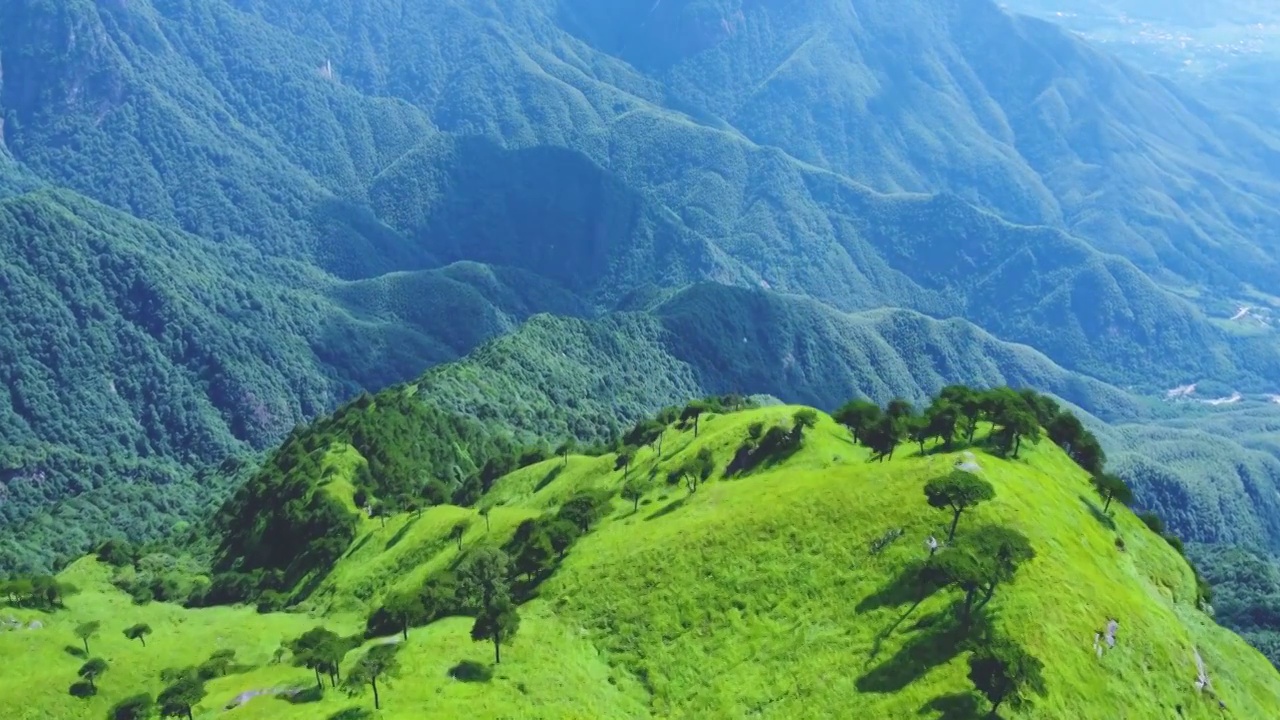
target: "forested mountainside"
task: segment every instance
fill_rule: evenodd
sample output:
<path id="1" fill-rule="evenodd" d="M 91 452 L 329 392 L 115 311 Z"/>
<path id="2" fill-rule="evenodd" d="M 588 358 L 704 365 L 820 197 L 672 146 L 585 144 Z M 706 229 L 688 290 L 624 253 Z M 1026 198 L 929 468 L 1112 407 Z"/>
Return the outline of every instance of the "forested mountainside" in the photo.
<path id="1" fill-rule="evenodd" d="M 765 394 L 830 411 L 851 396 L 920 401 L 950 383 L 1039 387 L 1080 409 L 1145 509 L 1157 510 L 1177 535 L 1192 541 L 1280 550 L 1279 404 L 1280 126 L 1244 118 L 1173 82 L 1151 76 L 1047 22 L 1009 14 L 988 0 L 631 0 L 610 4 L 576 0 L 369 0 L 131 0 L 127 2 L 12 0 L 0 11 L 0 569 L 48 570 L 112 534 L 139 540 L 186 537 L 291 431 L 364 392 L 409 383 L 432 411 L 492 429 L 499 443 L 601 441 L 667 404 L 706 394 Z M 396 420 L 397 434 L 425 419 Z"/>

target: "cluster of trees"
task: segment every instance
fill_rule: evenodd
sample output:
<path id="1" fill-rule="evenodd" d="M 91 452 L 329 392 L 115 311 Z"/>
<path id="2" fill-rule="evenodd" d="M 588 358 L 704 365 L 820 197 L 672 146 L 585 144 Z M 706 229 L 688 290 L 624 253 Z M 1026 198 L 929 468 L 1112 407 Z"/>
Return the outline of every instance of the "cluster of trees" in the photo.
<path id="1" fill-rule="evenodd" d="M 726 469 L 726 475 L 735 475 L 749 470 L 767 462 L 777 462 L 797 451 L 802 446 L 805 433 L 816 425 L 818 418 L 817 411 L 803 407 L 792 416 L 790 427 L 779 423 L 766 429 L 762 422 L 753 423 L 748 430 L 748 436 L 740 447 Z"/>
<path id="2" fill-rule="evenodd" d="M 64 607 L 64 598 L 76 592 L 76 588 L 70 584 L 61 582 L 51 575 L 36 575 L 34 576 L 20 576 L 5 580 L 0 580 L 0 601 L 16 606 L 48 611 L 53 611 Z"/>
<path id="3" fill-rule="evenodd" d="M 986 441 L 999 452 L 1017 457 L 1024 441 L 1037 442 L 1046 435 L 1065 450 L 1076 462 L 1091 473 L 1101 473 L 1105 460 L 1105 454 L 1095 436 L 1087 430 L 1071 412 L 1065 411 L 1052 399 L 1028 389 L 1016 390 L 1007 387 L 979 390 L 959 385 L 945 387 L 925 408 L 918 410 L 907 400 L 894 399 L 883 408 L 866 400 L 854 400 L 839 408 L 833 416 L 835 420 L 849 428 L 855 441 L 867 447 L 881 460 L 891 459 L 898 445 L 909 440 L 919 444 L 922 454 L 930 441 L 938 441 L 944 451 L 954 450 L 957 442 L 974 444 L 980 423 L 987 422 L 993 427 Z"/>
<path id="4" fill-rule="evenodd" d="M 332 495 L 320 490 L 335 470 L 324 461 L 330 448 L 351 445 L 365 460 L 353 477 L 358 500 L 373 501 L 385 513 L 419 504 L 444 504 L 478 492 L 467 488 L 481 488 L 504 472 L 503 459 L 518 456 L 512 440 L 465 416 L 436 409 L 397 389 L 374 396 L 365 395 L 309 427 L 296 429 L 256 474 L 222 507 L 214 522 L 221 539 L 213 582 L 201 604 L 226 604 L 288 591 L 310 573 L 325 572 L 353 541 L 357 518 Z"/>
<path id="5" fill-rule="evenodd" d="M 108 720 L 144 720 L 152 717 L 157 711 L 162 718 L 185 718 L 193 720 L 194 709 L 208 694 L 206 683 L 217 678 L 249 670 L 249 666 L 238 664 L 234 649 L 223 649 L 214 652 L 209 659 L 197 666 L 167 669 L 161 672 L 161 679 L 167 685 L 154 699 L 149 693 L 140 693 L 129 697 L 114 705 L 108 712 Z M 132 639 L 144 640 L 145 635 L 150 633 L 150 628 L 144 625 L 137 625 L 126 630 L 124 634 Z"/>
<path id="6" fill-rule="evenodd" d="M 208 590 L 209 584 L 207 563 L 188 553 L 156 543 L 134 545 L 121 539 L 113 539 L 100 544 L 96 552 L 99 561 L 114 568 L 111 582 L 116 587 L 129 594 L 137 605 L 154 601 L 187 604 L 194 598 L 201 598 Z M 196 543 L 188 543 L 187 550 L 197 550 Z"/>
<path id="7" fill-rule="evenodd" d="M 1016 530 L 1000 525 L 985 526 L 957 536 L 957 528 L 963 513 L 995 498 L 995 489 L 989 482 L 966 470 L 956 469 L 946 475 L 929 481 L 923 490 L 929 505 L 951 515 L 946 543 L 934 545 L 935 550 L 919 570 L 918 582 L 923 594 L 953 587 L 962 595 L 955 606 L 960 630 L 970 636 L 966 641 L 974 648 L 969 660 L 969 677 L 976 687 L 992 704 L 992 716 L 1005 702 L 1020 705 L 1046 692 L 1042 674 L 1043 664 L 1018 643 L 1006 637 L 991 634 L 989 624 L 983 623 L 979 632 L 976 622 L 1001 587 L 1014 579 L 1021 566 L 1035 558 L 1036 554 L 1028 538 Z"/>

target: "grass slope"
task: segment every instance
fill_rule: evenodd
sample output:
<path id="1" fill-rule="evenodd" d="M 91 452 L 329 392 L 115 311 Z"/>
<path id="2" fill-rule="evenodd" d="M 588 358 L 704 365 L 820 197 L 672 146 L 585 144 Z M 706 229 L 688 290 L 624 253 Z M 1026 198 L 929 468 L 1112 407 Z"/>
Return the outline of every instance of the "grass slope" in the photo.
<path id="1" fill-rule="evenodd" d="M 604 718 L 609 717 L 971 717 L 965 658 L 938 628 L 953 596 L 937 593 L 914 608 L 898 577 L 908 563 L 924 556 L 923 538 L 943 530 L 948 519 L 925 504 L 921 487 L 957 459 L 945 454 L 918 455 L 905 445 L 893 461 L 876 465 L 825 415 L 796 455 L 733 480 L 717 476 L 693 495 L 658 484 L 636 512 L 620 500 L 611 515 L 579 543 L 536 598 L 522 607 L 522 630 L 489 683 L 454 681 L 448 671 L 462 661 L 488 663 L 492 647 L 468 640 L 469 620 L 453 617 L 411 632 L 401 651 L 403 674 L 383 687 L 383 718 L 454 717 Z M 962 534 L 988 523 L 1009 524 L 1029 536 L 1038 555 L 992 603 L 996 624 L 1045 661 L 1049 696 L 1019 718 L 1169 718 L 1180 704 L 1185 718 L 1221 718 L 1216 704 L 1196 694 L 1194 651 L 1198 648 L 1220 697 L 1237 717 L 1268 717 L 1280 706 L 1280 677 L 1261 655 L 1196 609 L 1193 573 L 1172 548 L 1123 507 L 1102 518 L 1082 472 L 1047 442 L 1012 461 L 977 455 L 998 498 L 961 519 Z M 220 647 L 233 647 L 258 669 L 214 682 L 196 717 L 221 717 L 220 707 L 241 692 L 284 684 L 311 685 L 310 671 L 265 663 L 280 638 L 301 633 L 322 614 L 337 631 L 353 632 L 356 613 L 370 610 L 395 585 L 408 586 L 460 554 L 446 534 L 456 519 L 472 515 L 464 546 L 502 543 L 520 520 L 557 505 L 581 488 L 620 486 L 623 476 L 607 457 L 549 461 L 506 476 L 492 489 L 492 529 L 470 511 L 449 507 L 362 525 L 352 548 L 300 613 L 263 615 L 228 609 L 186 611 L 160 605 L 137 608 L 105 585 L 105 576 L 92 560 L 80 561 L 64 574 L 85 589 L 59 614 L 39 617 L 45 628 L 0 634 L 0 655 L 28 659 L 0 670 L 0 715 L 17 718 L 103 717 L 109 703 L 143 688 L 157 690 L 160 668 L 198 663 Z M 668 430 L 661 459 L 644 449 L 632 471 L 657 475 L 708 447 L 722 469 L 755 423 L 787 422 L 794 408 L 781 406 L 703 419 L 701 432 Z M 66 654 L 75 624 L 92 618 L 105 622 L 94 651 L 112 662 L 98 698 L 82 702 L 65 694 L 80 660 Z M 329 691 L 319 702 L 296 705 L 266 697 L 224 714 L 235 720 L 325 718 L 353 705 L 371 706 L 371 697 L 346 698 Z M 1120 621 L 1119 645 L 1099 660 L 1092 649 L 1093 632 L 1111 616 Z M 145 649 L 124 639 L 119 630 L 141 620 L 157 628 Z M 869 545 L 895 528 L 904 534 L 875 555 Z"/>

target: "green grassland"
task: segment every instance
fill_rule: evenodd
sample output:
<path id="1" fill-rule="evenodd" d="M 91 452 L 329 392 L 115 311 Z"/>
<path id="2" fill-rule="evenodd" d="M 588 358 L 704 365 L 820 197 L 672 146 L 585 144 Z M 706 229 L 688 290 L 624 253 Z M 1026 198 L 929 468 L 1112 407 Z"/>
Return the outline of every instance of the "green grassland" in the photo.
<path id="1" fill-rule="evenodd" d="M 488 682 L 456 681 L 449 671 L 465 661 L 489 665 L 493 647 L 471 642 L 467 618 L 447 618 L 411 631 L 400 649 L 401 674 L 381 687 L 382 718 L 843 717 L 978 718 L 987 706 L 970 695 L 966 659 L 946 621 L 957 593 L 942 590 L 917 603 L 903 571 L 926 556 L 924 538 L 945 532 L 950 516 L 925 504 L 924 482 L 948 471 L 961 456 L 903 446 L 891 461 L 877 463 L 825 414 L 792 456 L 728 478 L 722 472 L 755 423 L 788 424 L 796 407 L 776 406 L 703 418 L 699 432 L 669 428 L 659 457 L 651 447 L 641 450 L 629 473 L 654 475 L 655 483 L 638 507 L 617 498 L 610 515 L 574 546 L 558 569 L 521 608 L 521 629 Z M 0 633 L 0 715 L 6 718 L 101 718 L 123 696 L 162 689 L 161 669 L 199 664 L 218 649 L 233 648 L 251 669 L 210 682 L 197 718 L 292 720 L 331 717 L 349 707 L 372 707 L 371 695 L 352 698 L 329 688 L 321 699 L 298 703 L 263 696 L 227 712 L 222 707 L 241 692 L 277 687 L 315 687 L 311 671 L 270 660 L 279 643 L 321 623 L 346 636 L 358 632 L 363 617 L 395 588 L 415 588 L 431 571 L 449 566 L 474 546 L 503 544 L 518 525 L 586 489 L 619 489 L 624 480 L 612 457 L 570 457 L 523 468 L 499 480 L 487 497 L 489 524 L 475 510 L 446 506 L 387 519 L 361 519 L 355 542 L 306 602 L 289 613 L 258 614 L 246 609 L 185 610 L 163 604 L 136 606 L 108 584 L 108 572 L 92 559 L 76 562 L 61 576 L 81 589 L 54 615 L 12 611 L 21 620 L 39 619 L 44 628 Z M 1197 649 L 1231 718 L 1272 717 L 1280 706 L 1280 677 L 1263 656 L 1198 610 L 1194 572 L 1169 544 L 1123 506 L 1103 516 L 1083 472 L 1047 440 L 1009 461 L 977 451 L 981 474 L 996 487 L 997 498 L 962 516 L 958 538 L 989 524 L 1009 525 L 1029 537 L 1037 555 L 990 604 L 994 625 L 1044 661 L 1048 694 L 1029 709 L 1001 711 L 1008 718 L 1172 718 L 1223 718 L 1219 705 L 1194 689 Z M 104 623 L 90 647 L 111 665 L 95 698 L 80 700 L 66 692 L 82 660 L 67 652 L 80 644 L 71 630 L 90 619 Z M 663 483 L 668 471 L 705 448 L 714 451 L 718 470 L 696 493 Z M 359 456 L 331 449 L 329 492 L 346 493 Z M 1114 616 L 1119 622 L 1118 645 L 1100 658 L 1094 654 L 1093 634 Z M 138 621 L 155 628 L 145 648 L 120 633 Z M 461 553 L 447 533 L 459 519 L 471 519 Z M 899 528 L 903 534 L 876 553 L 871 545 Z"/>

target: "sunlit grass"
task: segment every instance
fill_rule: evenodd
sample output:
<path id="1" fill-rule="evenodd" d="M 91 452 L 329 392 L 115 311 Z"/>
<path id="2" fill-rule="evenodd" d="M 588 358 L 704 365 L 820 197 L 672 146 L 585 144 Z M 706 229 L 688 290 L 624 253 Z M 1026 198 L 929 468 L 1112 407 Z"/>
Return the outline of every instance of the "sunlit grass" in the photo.
<path id="1" fill-rule="evenodd" d="M 776 407 L 703 419 L 699 431 L 671 429 L 664 438 L 662 458 L 646 447 L 630 472 L 654 475 L 654 484 L 637 511 L 619 498 L 611 515 L 575 546 L 561 567 L 523 609 L 521 632 L 488 682 L 465 682 L 450 675 L 461 662 L 492 666 L 492 646 L 469 640 L 469 619 L 453 617 L 412 631 L 401 652 L 403 674 L 382 687 L 383 718 L 835 717 L 956 718 L 969 690 L 964 652 L 940 632 L 955 594 L 942 592 L 914 604 L 895 582 L 909 562 L 925 557 L 924 539 L 944 532 L 949 517 L 925 504 L 922 486 L 958 458 L 903 445 L 893 461 L 877 463 L 825 415 L 790 459 L 734 478 L 715 477 L 693 494 L 664 482 L 668 470 L 705 447 L 712 449 L 722 470 L 755 423 L 788 422 L 794 408 Z M 1219 718 L 1216 703 L 1194 692 L 1196 648 L 1204 657 L 1216 690 L 1237 717 L 1272 717 L 1280 706 L 1280 677 L 1261 655 L 1195 609 L 1195 577 L 1175 551 L 1124 507 L 1102 517 L 1084 474 L 1048 442 L 1026 448 L 1020 461 L 976 454 L 998 498 L 961 517 L 960 536 L 991 523 L 1008 524 L 1029 536 L 1038 555 L 991 603 L 996 627 L 1020 641 L 1045 662 L 1049 694 L 1032 709 L 1008 718 L 1173 718 Z M 306 614 L 258 614 L 246 609 L 185 610 L 160 604 L 138 607 L 108 586 L 106 571 L 87 559 L 63 574 L 83 589 L 60 614 L 20 613 L 47 623 L 45 629 L 0 634 L 0 654 L 24 661 L 0 666 L 0 716 L 7 718 L 101 718 L 112 702 L 139 691 L 158 692 L 162 668 L 196 664 L 227 646 L 257 669 L 212 682 L 198 717 L 221 717 L 224 704 L 243 691 L 315 684 L 311 671 L 268 663 L 276 646 L 319 622 Z M 355 543 L 307 604 L 339 632 L 352 634 L 391 587 L 414 587 L 460 555 L 447 533 L 460 519 L 471 522 L 462 546 L 503 543 L 522 519 L 546 512 L 581 490 L 621 487 L 623 474 L 612 457 L 547 460 L 498 481 L 488 530 L 476 510 L 449 507 L 361 523 Z M 92 618 L 105 623 L 93 650 L 111 663 L 97 698 L 79 701 L 66 693 L 81 660 L 66 653 L 75 624 Z M 298 705 L 265 696 L 224 715 L 230 719 L 322 719 L 350 706 L 372 707 L 372 695 L 350 698 L 330 688 L 320 701 Z M 1119 645 L 1098 659 L 1092 635 L 1113 617 L 1120 621 Z M 137 621 L 156 629 L 146 648 L 119 633 Z M 878 554 L 872 543 L 897 529 L 903 532 Z"/>

